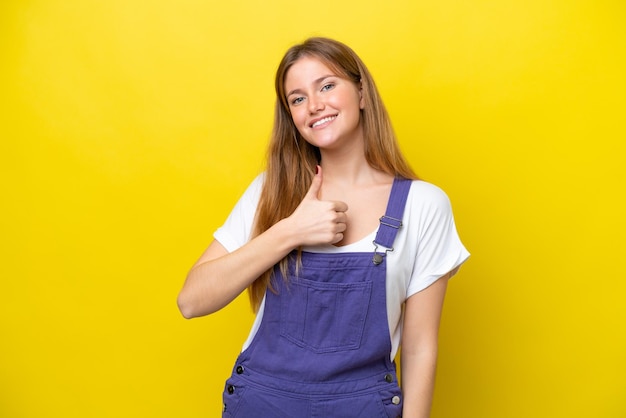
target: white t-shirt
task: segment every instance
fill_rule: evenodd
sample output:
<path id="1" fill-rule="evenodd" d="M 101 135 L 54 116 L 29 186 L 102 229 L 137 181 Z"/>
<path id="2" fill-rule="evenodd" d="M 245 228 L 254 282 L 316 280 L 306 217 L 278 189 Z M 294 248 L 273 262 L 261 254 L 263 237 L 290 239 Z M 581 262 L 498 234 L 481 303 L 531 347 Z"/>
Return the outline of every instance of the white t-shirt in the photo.
<path id="1" fill-rule="evenodd" d="M 402 221 L 402 226 L 398 232 L 393 245 L 394 250 L 387 253 L 387 266 L 386 295 L 389 327 L 392 346 L 391 359 L 394 359 L 400 344 L 403 320 L 402 305 L 410 296 L 428 287 L 438 279 L 461 264 L 468 258 L 469 254 L 461 242 L 457 233 L 449 199 L 441 189 L 427 182 L 417 180 L 412 182 L 406 204 Z M 233 209 L 226 221 L 214 234 L 214 238 L 222 244 L 228 252 L 232 252 L 245 244 L 250 238 L 255 214 L 263 183 L 264 174 L 260 174 L 250 185 Z M 373 231 L 358 242 L 339 247 L 331 245 L 310 247 L 305 247 L 303 251 L 322 253 L 364 252 L 373 252 L 374 248 L 373 242 L 377 231 Z M 265 298 L 261 304 L 248 338 L 244 344 L 243 351 L 247 348 L 256 334 L 263 317 Z"/>

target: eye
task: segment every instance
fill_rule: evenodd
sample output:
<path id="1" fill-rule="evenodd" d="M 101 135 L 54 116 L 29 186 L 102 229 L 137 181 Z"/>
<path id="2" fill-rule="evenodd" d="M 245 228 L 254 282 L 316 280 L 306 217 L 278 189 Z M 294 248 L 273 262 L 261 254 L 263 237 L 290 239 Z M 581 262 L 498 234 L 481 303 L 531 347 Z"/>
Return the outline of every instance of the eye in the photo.
<path id="1" fill-rule="evenodd" d="M 297 105 L 301 103 L 304 99 L 304 98 L 300 96 L 301 97 L 296 97 L 292 99 L 291 98 L 290 104 L 293 105 Z"/>
<path id="2" fill-rule="evenodd" d="M 327 91 L 332 89 L 336 85 L 333 83 L 328 83 L 322 86 L 321 91 Z"/>

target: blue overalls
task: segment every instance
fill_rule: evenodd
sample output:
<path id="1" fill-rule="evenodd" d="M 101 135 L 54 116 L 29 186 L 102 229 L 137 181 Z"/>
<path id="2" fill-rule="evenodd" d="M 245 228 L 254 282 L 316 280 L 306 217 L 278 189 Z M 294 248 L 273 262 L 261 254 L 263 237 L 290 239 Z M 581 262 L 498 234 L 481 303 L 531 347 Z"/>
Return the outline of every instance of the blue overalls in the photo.
<path id="1" fill-rule="evenodd" d="M 402 415 L 402 397 L 396 376 L 395 365 L 390 359 L 391 345 L 386 306 L 386 253 L 392 249 L 396 234 L 401 225 L 402 216 L 411 181 L 395 178 L 385 215 L 381 218 L 372 253 L 341 253 L 327 254 L 303 252 L 300 266 L 296 268 L 296 252 L 290 255 L 288 281 L 283 280 L 280 270 L 275 270 L 273 285 L 276 292 L 267 291 L 263 316 L 260 326 L 249 347 L 240 354 L 224 389 L 224 418 L 338 418 L 342 417 L 375 418 L 396 418 Z"/>

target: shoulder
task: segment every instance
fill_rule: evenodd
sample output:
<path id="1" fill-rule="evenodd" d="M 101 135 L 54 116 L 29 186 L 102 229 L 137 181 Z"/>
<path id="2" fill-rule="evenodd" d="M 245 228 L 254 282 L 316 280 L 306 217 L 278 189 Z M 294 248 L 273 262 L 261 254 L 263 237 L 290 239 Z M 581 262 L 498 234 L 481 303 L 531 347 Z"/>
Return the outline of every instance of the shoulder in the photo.
<path id="1" fill-rule="evenodd" d="M 408 205 L 429 208 L 440 208 L 444 209 L 450 207 L 450 201 L 447 194 L 439 187 L 431 183 L 420 180 L 412 180 L 411 186 L 407 200 Z"/>
<path id="2" fill-rule="evenodd" d="M 265 177 L 265 173 L 261 173 L 254 178 L 248 186 L 241 198 L 242 202 L 250 203 L 254 203 L 256 205 L 260 197 L 262 190 L 264 182 Z"/>
<path id="3" fill-rule="evenodd" d="M 230 252 L 235 250 L 245 244 L 248 240 L 252 231 L 254 222 L 254 218 L 263 185 L 264 175 L 260 174 L 251 182 L 230 213 L 223 225 L 217 229 L 213 237 L 218 241 Z"/>
<path id="4" fill-rule="evenodd" d="M 254 178 L 248 187 L 248 190 L 250 190 L 256 193 L 260 193 L 261 190 L 263 186 L 265 178 L 265 172 L 262 172 Z"/>

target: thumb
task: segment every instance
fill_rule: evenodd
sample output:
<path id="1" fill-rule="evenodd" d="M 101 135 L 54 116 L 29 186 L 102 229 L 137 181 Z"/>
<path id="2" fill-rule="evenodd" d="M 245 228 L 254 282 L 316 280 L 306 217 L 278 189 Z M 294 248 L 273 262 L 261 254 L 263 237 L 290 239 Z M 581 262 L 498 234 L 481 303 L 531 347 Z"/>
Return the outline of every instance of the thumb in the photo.
<path id="1" fill-rule="evenodd" d="M 319 192 L 321 188 L 322 182 L 322 171 L 321 166 L 317 165 L 316 168 L 316 173 L 313 179 L 310 187 L 305 197 L 311 199 L 319 199 Z"/>

